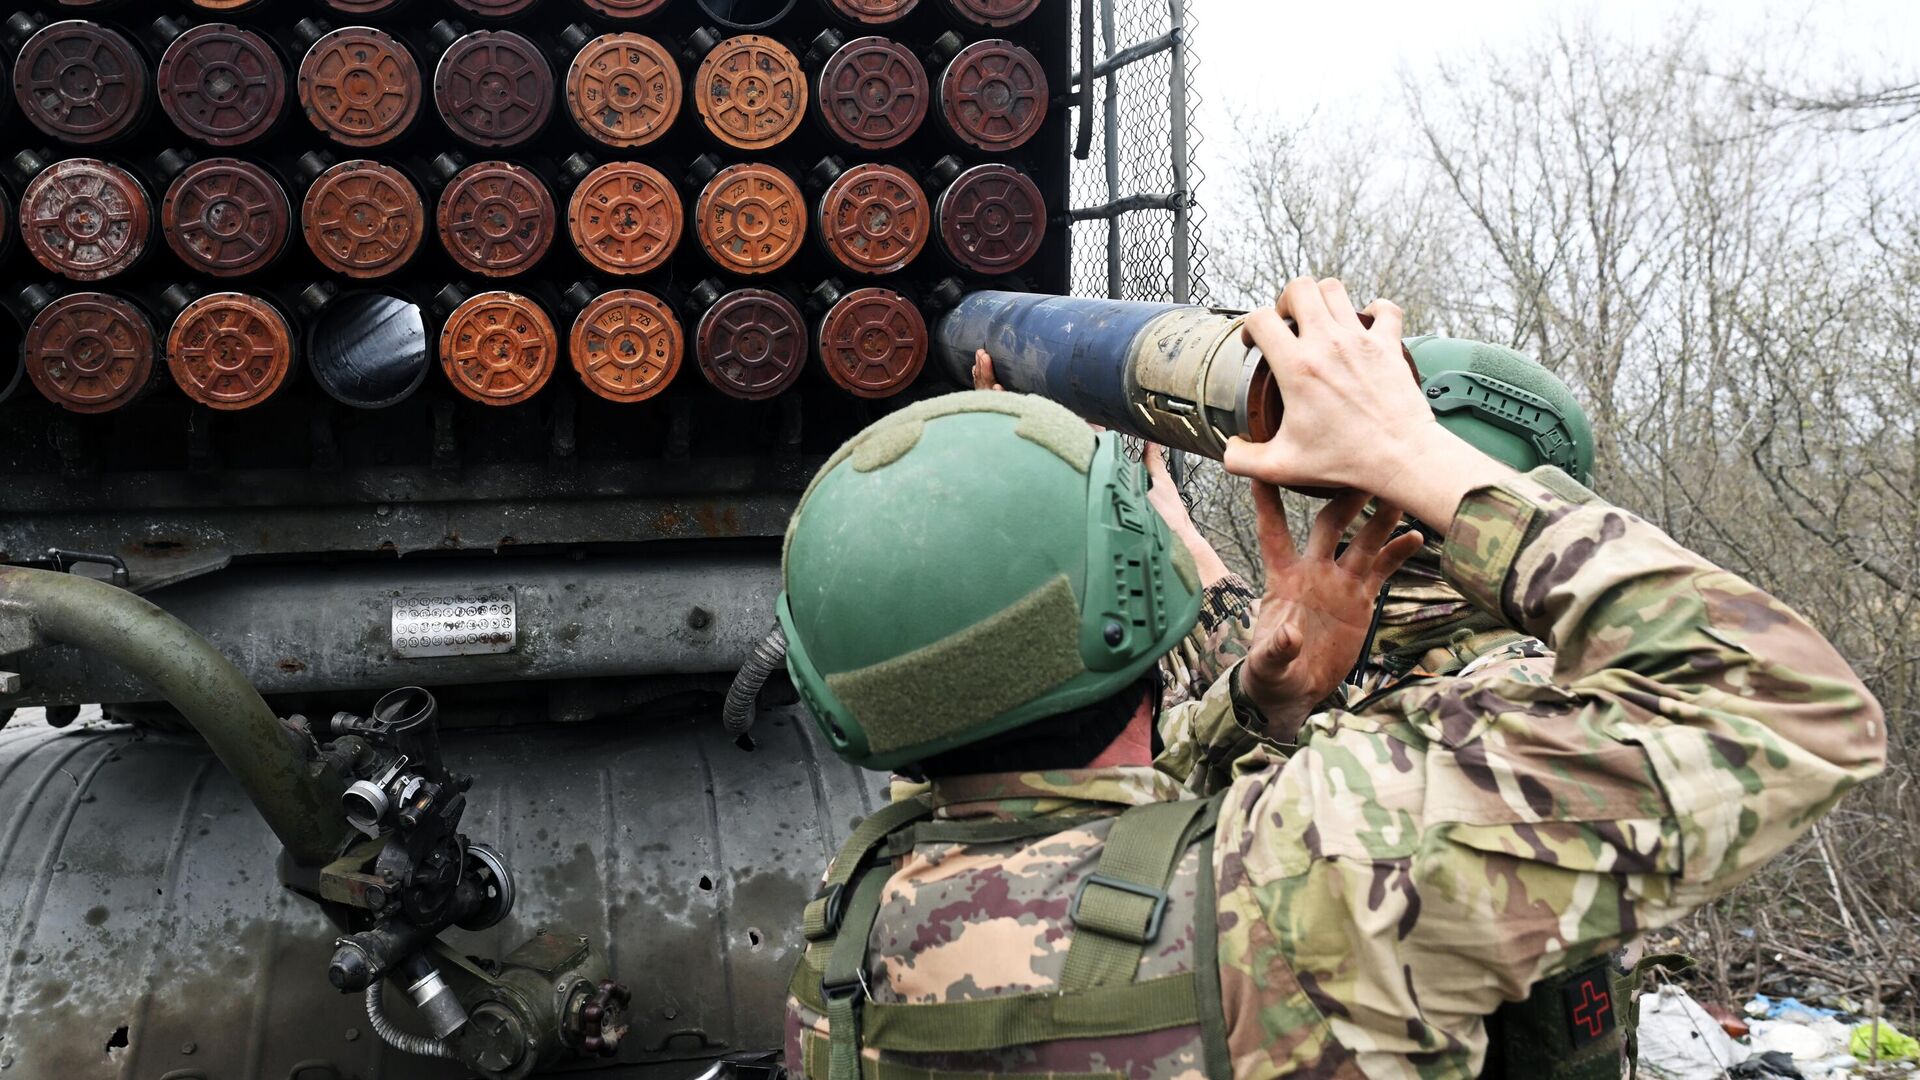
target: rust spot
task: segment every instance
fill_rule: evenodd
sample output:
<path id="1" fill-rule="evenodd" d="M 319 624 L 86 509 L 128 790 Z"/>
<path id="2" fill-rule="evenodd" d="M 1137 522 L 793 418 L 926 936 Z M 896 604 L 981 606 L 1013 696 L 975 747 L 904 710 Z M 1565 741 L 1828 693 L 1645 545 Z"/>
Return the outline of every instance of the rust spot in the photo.
<path id="1" fill-rule="evenodd" d="M 711 507 L 700 507 L 693 511 L 697 524 L 707 535 L 715 537 L 733 536 L 739 534 L 740 528 L 736 511 L 731 508 L 717 510 Z"/>
<path id="2" fill-rule="evenodd" d="M 306 670 L 307 666 L 304 662 L 288 657 L 277 662 L 276 666 L 280 671 L 290 674 L 296 674 Z"/>

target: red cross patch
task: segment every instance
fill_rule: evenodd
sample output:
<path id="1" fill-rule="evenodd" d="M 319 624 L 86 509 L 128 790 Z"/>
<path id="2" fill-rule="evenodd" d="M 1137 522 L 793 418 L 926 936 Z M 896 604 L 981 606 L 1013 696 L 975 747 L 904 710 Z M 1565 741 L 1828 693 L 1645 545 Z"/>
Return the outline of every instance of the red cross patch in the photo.
<path id="1" fill-rule="evenodd" d="M 1563 1000 L 1567 1010 L 1568 1033 L 1572 1047 L 1577 1049 L 1602 1039 L 1616 1028 L 1617 1024 L 1606 970 L 1601 968 L 1578 976 L 1563 987 Z"/>

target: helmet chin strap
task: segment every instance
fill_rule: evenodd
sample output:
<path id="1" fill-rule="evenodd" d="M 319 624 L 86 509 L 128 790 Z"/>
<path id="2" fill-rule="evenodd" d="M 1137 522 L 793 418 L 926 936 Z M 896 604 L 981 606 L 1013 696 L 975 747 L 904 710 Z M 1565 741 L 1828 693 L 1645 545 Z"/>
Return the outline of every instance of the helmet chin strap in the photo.
<path id="1" fill-rule="evenodd" d="M 1364 685 L 1365 674 L 1382 617 L 1390 592 L 1390 585 L 1384 582 L 1376 597 L 1371 621 L 1357 659 L 1344 680 L 1347 684 L 1358 687 Z"/>
<path id="2" fill-rule="evenodd" d="M 1344 680 L 1346 684 L 1358 687 L 1364 686 L 1365 675 L 1383 615 L 1391 590 L 1391 579 L 1383 583 L 1376 597 L 1369 627 L 1355 663 Z M 1389 538 L 1389 542 L 1418 528 L 1417 522 L 1406 520 L 1396 527 Z M 1343 543 L 1339 549 L 1341 553 L 1347 544 Z"/>
<path id="3" fill-rule="evenodd" d="M 1152 709 L 1150 745 L 1153 756 L 1157 759 L 1166 747 L 1160 728 L 1160 722 L 1163 712 L 1166 678 L 1164 669 L 1160 663 L 1155 663 L 1150 670 L 1151 687 L 1149 697 Z"/>

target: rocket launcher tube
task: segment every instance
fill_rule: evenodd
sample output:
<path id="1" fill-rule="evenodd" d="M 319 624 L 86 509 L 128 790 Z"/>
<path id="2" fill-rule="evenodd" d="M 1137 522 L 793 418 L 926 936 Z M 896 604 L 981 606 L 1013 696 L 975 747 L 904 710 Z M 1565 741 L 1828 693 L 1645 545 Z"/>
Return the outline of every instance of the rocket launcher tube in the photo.
<path id="1" fill-rule="evenodd" d="M 938 324 L 938 352 L 953 379 L 970 384 L 974 350 L 984 347 L 993 359 L 997 380 L 1010 390 L 1048 397 L 1092 422 L 1173 448 L 1219 459 L 1230 436 L 1266 441 L 1277 431 L 1282 411 L 1278 390 L 1260 352 L 1242 342 L 1243 313 L 1183 305 L 988 291 L 968 295 Z"/>

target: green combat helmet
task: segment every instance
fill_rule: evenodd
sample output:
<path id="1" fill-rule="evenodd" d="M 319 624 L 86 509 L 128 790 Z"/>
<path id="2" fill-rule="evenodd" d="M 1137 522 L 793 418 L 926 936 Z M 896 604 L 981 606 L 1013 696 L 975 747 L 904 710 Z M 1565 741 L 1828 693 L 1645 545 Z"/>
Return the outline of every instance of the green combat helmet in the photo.
<path id="1" fill-rule="evenodd" d="M 1127 687 L 1183 639 L 1198 619 L 1200 584 L 1194 562 L 1147 503 L 1145 468 L 1127 459 L 1116 434 L 1096 434 L 1064 407 L 1033 396 L 974 391 L 919 402 L 871 425 L 836 452 L 805 492 L 787 531 L 778 619 L 787 640 L 788 673 L 824 734 L 841 757 L 870 769 L 892 769 L 1102 700 Z"/>
<path id="2" fill-rule="evenodd" d="M 1441 425 L 1486 454 L 1524 472 L 1543 464 L 1553 464 L 1582 484 L 1590 483 L 1594 452 L 1593 434 L 1583 409 L 1560 379 L 1533 359 L 1503 346 L 1466 340 L 1425 336 L 1406 339 L 1431 407 Z"/>

